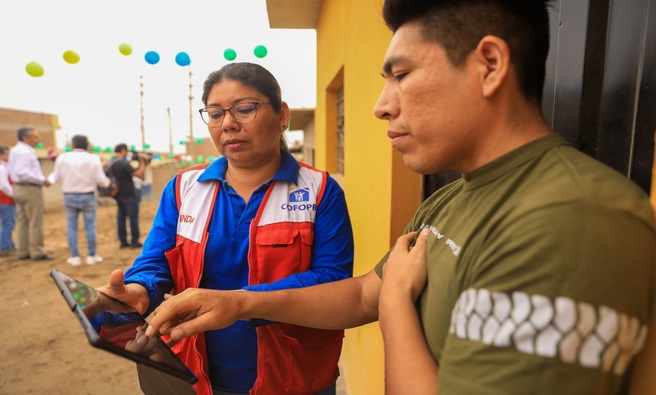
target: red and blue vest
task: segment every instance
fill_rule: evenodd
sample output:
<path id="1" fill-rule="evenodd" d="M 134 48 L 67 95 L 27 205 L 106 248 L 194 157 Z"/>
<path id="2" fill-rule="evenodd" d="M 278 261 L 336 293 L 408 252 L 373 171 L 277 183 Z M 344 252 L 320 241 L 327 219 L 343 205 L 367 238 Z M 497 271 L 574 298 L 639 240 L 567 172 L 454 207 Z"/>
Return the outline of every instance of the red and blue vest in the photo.
<path id="1" fill-rule="evenodd" d="M 248 257 L 249 273 L 249 285 L 268 283 L 282 279 L 296 273 L 310 270 L 312 262 L 312 252 L 316 211 L 324 192 L 327 174 L 301 163 L 297 184 L 284 181 L 273 181 L 267 191 L 257 214 L 250 226 L 250 241 Z M 341 351 L 343 335 L 343 330 L 320 330 L 282 323 L 273 323 L 256 328 L 258 340 L 257 377 L 250 395 L 291 394 L 310 395 L 334 383 L 339 375 L 337 364 Z M 175 286 L 174 292 L 179 293 L 188 288 L 199 286 L 203 272 L 204 254 L 208 240 L 208 228 L 220 186 L 220 181 L 196 182 L 208 165 L 200 165 L 178 172 L 176 187 L 176 197 L 179 213 L 175 247 L 166 252 Z M 194 387 L 199 395 L 212 395 L 212 389 L 209 381 L 207 354 L 204 334 L 198 334 L 185 339 L 172 348 L 183 361 L 200 378 Z M 276 248 L 281 245 L 292 245 L 297 254 L 289 254 L 290 248 Z"/>
<path id="2" fill-rule="evenodd" d="M 10 205 L 15 204 L 15 202 L 13 198 L 0 191 L 0 204 L 6 205 Z M 7 170 L 7 174 L 8 172 L 8 168 L 6 164 L 6 163 L 0 161 L 0 166 L 4 166 Z M 12 180 L 8 173 L 8 180 L 10 185 L 14 185 Z"/>

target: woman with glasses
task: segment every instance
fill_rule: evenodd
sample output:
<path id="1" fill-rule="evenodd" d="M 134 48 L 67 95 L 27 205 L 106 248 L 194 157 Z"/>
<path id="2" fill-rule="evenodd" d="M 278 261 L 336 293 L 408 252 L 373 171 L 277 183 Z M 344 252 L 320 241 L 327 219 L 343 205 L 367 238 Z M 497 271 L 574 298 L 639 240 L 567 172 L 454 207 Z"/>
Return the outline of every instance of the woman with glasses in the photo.
<path id="1" fill-rule="evenodd" d="M 145 315 L 149 314 L 171 293 L 179 294 L 189 288 L 200 288 L 204 298 L 219 298 L 222 290 L 243 289 L 261 291 L 302 287 L 343 279 L 352 275 L 353 245 L 352 231 L 343 191 L 328 174 L 297 162 L 287 149 L 283 134 L 290 122 L 290 108 L 281 98 L 280 87 L 272 74 L 260 65 L 249 63 L 232 63 L 210 74 L 204 84 L 202 100 L 205 105 L 199 112 L 221 157 L 211 163 L 184 169 L 170 181 L 163 192 L 159 209 L 140 255 L 125 273 L 118 270 L 110 275 L 109 285 L 99 290 L 135 307 Z M 200 379 L 195 388 L 198 394 L 334 394 L 343 334 L 341 330 L 320 330 L 280 323 L 249 320 L 188 338 L 172 347 Z"/>

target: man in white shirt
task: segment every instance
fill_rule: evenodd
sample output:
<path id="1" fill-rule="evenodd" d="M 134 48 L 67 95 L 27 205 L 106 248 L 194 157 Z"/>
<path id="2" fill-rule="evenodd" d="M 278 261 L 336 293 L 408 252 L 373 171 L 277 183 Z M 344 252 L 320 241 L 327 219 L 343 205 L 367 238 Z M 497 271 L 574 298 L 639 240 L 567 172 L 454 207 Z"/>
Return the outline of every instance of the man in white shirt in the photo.
<path id="1" fill-rule="evenodd" d="M 41 141 L 39 133 L 32 127 L 24 127 L 17 131 L 18 142 L 10 151 L 8 163 L 10 175 L 14 183 L 14 198 L 17 210 L 16 222 L 17 238 L 17 251 L 18 259 L 47 260 L 56 259 L 54 255 L 49 254 L 44 250 L 43 229 L 43 220 L 44 204 L 42 186 L 50 187 L 51 183 L 44 176 L 34 148 Z"/>
<path id="2" fill-rule="evenodd" d="M 15 250 L 15 245 L 12 238 L 12 233 L 15 227 L 16 207 L 13 197 L 14 196 L 11 178 L 9 176 L 9 172 L 7 162 L 9 154 L 9 147 L 4 146 L 0 146 L 0 257 L 12 255 Z"/>
<path id="3" fill-rule="evenodd" d="M 78 248 L 78 236 L 77 232 L 79 214 L 83 214 L 87 245 L 87 251 L 86 264 L 91 265 L 101 262 L 103 258 L 96 254 L 96 231 L 95 226 L 96 222 L 97 202 L 96 191 L 98 186 L 106 187 L 110 184 L 110 180 L 105 174 L 100 157 L 86 151 L 89 145 L 88 138 L 83 135 L 76 135 L 72 137 L 73 150 L 59 155 L 55 161 L 53 173 L 48 176 L 50 183 L 61 182 L 64 195 L 64 204 L 67 220 L 67 238 L 71 255 L 66 262 L 73 266 L 79 266 L 82 262 Z"/>

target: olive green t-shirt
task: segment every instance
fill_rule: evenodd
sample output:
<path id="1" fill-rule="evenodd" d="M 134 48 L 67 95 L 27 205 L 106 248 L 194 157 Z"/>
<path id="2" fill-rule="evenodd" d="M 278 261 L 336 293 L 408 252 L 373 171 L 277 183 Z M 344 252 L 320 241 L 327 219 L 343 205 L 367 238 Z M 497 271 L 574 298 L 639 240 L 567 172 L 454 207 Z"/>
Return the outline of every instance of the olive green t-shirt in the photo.
<path id="1" fill-rule="evenodd" d="M 419 314 L 430 351 L 440 366 L 439 394 L 620 394 L 633 357 L 644 341 L 655 291 L 656 241 L 653 212 L 645 193 L 625 177 L 572 147 L 559 135 L 553 134 L 528 144 L 503 156 L 439 190 L 424 202 L 407 228 L 408 232 L 429 226 L 432 231 L 428 245 L 428 283 L 418 302 Z M 386 257 L 375 268 L 380 277 Z"/>

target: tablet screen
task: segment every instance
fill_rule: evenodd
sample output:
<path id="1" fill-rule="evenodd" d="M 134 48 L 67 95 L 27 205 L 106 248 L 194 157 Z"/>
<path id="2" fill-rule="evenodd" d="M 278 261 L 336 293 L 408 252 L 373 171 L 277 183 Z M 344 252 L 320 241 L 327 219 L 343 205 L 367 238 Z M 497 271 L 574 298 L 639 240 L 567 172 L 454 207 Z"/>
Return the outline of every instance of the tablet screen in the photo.
<path id="1" fill-rule="evenodd" d="M 85 329 L 89 341 L 92 345 L 161 370 L 192 383 L 197 380 L 196 376 L 189 370 L 161 339 L 145 336 L 145 331 L 147 324 L 143 317 L 134 309 L 106 295 L 83 283 L 54 269 L 51 274 L 71 308 L 76 314 Z"/>

